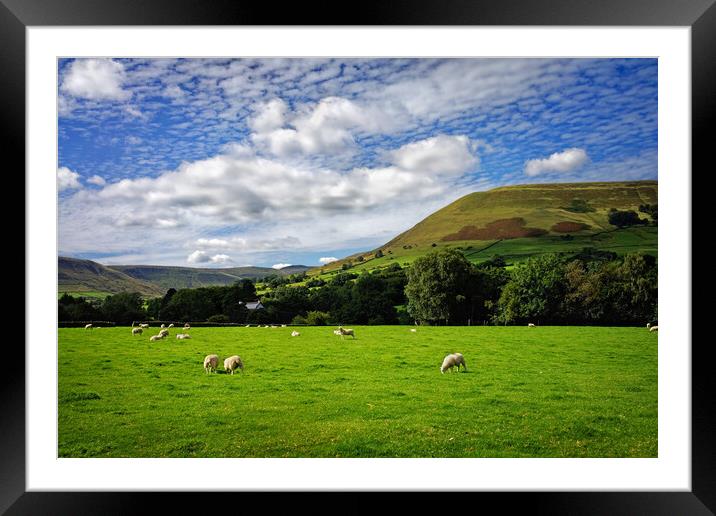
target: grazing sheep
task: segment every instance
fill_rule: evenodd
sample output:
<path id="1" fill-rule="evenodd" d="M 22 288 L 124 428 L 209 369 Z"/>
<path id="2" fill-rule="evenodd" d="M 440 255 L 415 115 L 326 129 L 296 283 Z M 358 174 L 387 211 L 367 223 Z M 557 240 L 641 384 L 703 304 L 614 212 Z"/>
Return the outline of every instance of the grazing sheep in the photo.
<path id="1" fill-rule="evenodd" d="M 531 327 L 535 327 L 535 324 L 531 323 L 527 323 L 529 324 L 526 326 Z"/>
<path id="2" fill-rule="evenodd" d="M 182 334 L 180 333 L 176 335 L 177 340 L 178 339 L 191 339 L 191 336 L 188 334 Z"/>
<path id="3" fill-rule="evenodd" d="M 160 329 L 159 335 L 163 337 L 167 337 L 169 334 L 169 333 L 168 329 L 162 329 L 161 331 Z"/>
<path id="4" fill-rule="evenodd" d="M 338 331 L 340 331 L 339 336 L 340 334 L 342 339 L 344 335 L 351 335 L 355 340 L 355 334 L 353 329 L 347 329 L 339 326 Z"/>
<path id="5" fill-rule="evenodd" d="M 233 375 L 235 370 L 238 368 L 243 372 L 244 365 L 241 359 L 237 354 L 233 356 L 229 357 L 224 360 L 224 369 L 229 372 Z"/>
<path id="6" fill-rule="evenodd" d="M 300 333 L 297 331 L 292 331 L 291 336 L 293 337 L 300 336 Z"/>
<path id="7" fill-rule="evenodd" d="M 185 323 L 184 328 L 186 330 L 191 328 L 189 324 L 190 323 Z"/>
<path id="8" fill-rule="evenodd" d="M 166 328 L 165 327 L 165 325 L 163 322 L 160 327 L 162 329 Z"/>
<path id="9" fill-rule="evenodd" d="M 174 324 L 172 323 L 171 322 L 168 326 L 168 328 L 170 328 L 174 327 Z"/>
<path id="10" fill-rule="evenodd" d="M 410 331 L 415 333 L 416 332 L 418 331 L 414 328 L 411 328 Z"/>
<path id="11" fill-rule="evenodd" d="M 165 337 L 161 335 L 152 335 L 149 340 L 152 342 L 158 341 L 163 339 Z"/>
<path id="12" fill-rule="evenodd" d="M 334 330 L 333 332 L 334 334 L 339 336 L 342 335 L 340 331 L 341 330 Z"/>
<path id="13" fill-rule="evenodd" d="M 85 326 L 86 331 L 88 329 L 93 329 L 93 325 L 91 323 L 86 325 Z"/>
<path id="14" fill-rule="evenodd" d="M 286 324 L 282 324 L 281 327 L 286 327 L 287 325 Z"/>
<path id="15" fill-rule="evenodd" d="M 649 329 L 650 332 L 658 331 L 658 325 L 654 325 L 656 326 L 651 326 Z"/>
<path id="16" fill-rule="evenodd" d="M 140 324 L 139 327 L 143 329 L 149 328 L 149 324 L 147 323 L 142 323 L 144 324 Z"/>
<path id="17" fill-rule="evenodd" d="M 450 354 L 445 357 L 440 369 L 443 375 L 446 370 L 450 370 L 452 372 L 453 367 L 457 366 L 458 372 L 461 364 L 465 370 L 467 369 L 463 355 L 460 353 L 453 353 L 455 354 Z"/>
<path id="18" fill-rule="evenodd" d="M 248 328 L 250 327 L 250 324 L 246 324 L 245 327 Z"/>
<path id="19" fill-rule="evenodd" d="M 140 335 L 143 333 L 143 329 L 139 327 L 132 329 L 132 335 Z"/>
<path id="20" fill-rule="evenodd" d="M 210 354 L 212 355 L 207 355 L 204 359 L 204 368 L 207 374 L 211 372 L 215 372 L 217 368 L 218 364 L 218 355 L 214 354 Z"/>

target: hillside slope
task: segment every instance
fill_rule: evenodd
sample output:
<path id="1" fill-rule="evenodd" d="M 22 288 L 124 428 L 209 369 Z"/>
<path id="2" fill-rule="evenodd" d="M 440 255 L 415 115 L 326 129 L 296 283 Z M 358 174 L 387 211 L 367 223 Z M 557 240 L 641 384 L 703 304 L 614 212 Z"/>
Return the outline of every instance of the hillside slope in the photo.
<path id="1" fill-rule="evenodd" d="M 384 264 L 394 259 L 410 261 L 436 247 L 460 247 L 471 260 L 487 259 L 494 254 L 509 255 L 514 252 L 524 256 L 563 249 L 577 251 L 583 247 L 613 248 L 624 252 L 637 249 L 655 253 L 657 227 L 645 227 L 618 229 L 607 222 L 609 209 L 638 211 L 640 204 L 658 204 L 658 181 L 614 182 L 532 184 L 500 187 L 487 191 L 468 194 L 432 214 L 379 248 L 350 256 L 321 269 L 328 272 L 340 268 L 348 261 L 365 269 Z M 379 259 L 373 258 L 378 250 L 387 255 Z M 642 219 L 652 220 L 646 213 L 638 213 Z M 479 251 L 485 249 L 484 253 L 478 257 Z M 355 261 L 359 257 L 364 259 L 360 262 Z"/>
<path id="2" fill-rule="evenodd" d="M 66 257 L 58 257 L 58 292 L 106 292 L 110 293 L 129 292 L 138 292 L 143 295 L 152 296 L 160 295 L 165 292 L 155 284 L 134 278 L 120 271 L 115 270 L 93 261 Z"/>
<path id="3" fill-rule="evenodd" d="M 214 268 L 198 268 L 174 266 L 136 265 L 112 265 L 111 268 L 134 278 L 153 283 L 165 291 L 170 288 L 195 288 L 199 287 L 228 285 L 245 278 L 251 279 L 264 277 L 273 274 L 281 274 L 286 275 L 309 270 L 309 267 L 299 265 L 287 267 L 283 269 L 276 269 L 265 267 L 239 267 L 218 269 Z"/>

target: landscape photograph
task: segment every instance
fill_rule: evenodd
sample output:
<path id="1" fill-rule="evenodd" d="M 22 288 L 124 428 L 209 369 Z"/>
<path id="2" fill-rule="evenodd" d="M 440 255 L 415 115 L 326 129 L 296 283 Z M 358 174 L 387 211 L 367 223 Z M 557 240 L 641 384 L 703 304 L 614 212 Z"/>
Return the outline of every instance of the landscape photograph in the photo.
<path id="1" fill-rule="evenodd" d="M 61 458 L 657 458 L 658 452 L 658 59 L 642 58 L 132 58 L 106 57 L 57 59 L 57 456 Z"/>

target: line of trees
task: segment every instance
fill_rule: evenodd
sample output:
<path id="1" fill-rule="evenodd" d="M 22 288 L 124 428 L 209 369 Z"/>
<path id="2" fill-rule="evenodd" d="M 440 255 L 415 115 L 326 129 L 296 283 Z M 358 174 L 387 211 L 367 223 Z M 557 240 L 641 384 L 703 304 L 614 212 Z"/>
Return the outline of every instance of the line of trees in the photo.
<path id="1" fill-rule="evenodd" d="M 150 319 L 161 320 L 225 322 L 257 324 L 271 323 L 320 324 L 439 324 L 462 325 L 507 324 L 642 325 L 657 318 L 657 263 L 654 257 L 638 253 L 618 257 L 615 253 L 587 248 L 575 255 L 544 254 L 535 256 L 510 269 L 500 256 L 474 266 L 459 250 L 447 248 L 429 253 L 415 260 L 410 267 L 402 268 L 396 262 L 385 268 L 359 274 L 349 271 L 339 272 L 328 281 L 319 278 L 300 286 L 277 283 L 274 289 L 260 298 L 264 309 L 248 310 L 245 303 L 257 300 L 256 285 L 247 278 L 231 285 L 190 289 L 169 289 L 165 295 L 145 302 L 138 293 L 115 294 L 95 303 L 64 294 L 58 301 L 59 321 L 108 320 L 121 324 Z"/>

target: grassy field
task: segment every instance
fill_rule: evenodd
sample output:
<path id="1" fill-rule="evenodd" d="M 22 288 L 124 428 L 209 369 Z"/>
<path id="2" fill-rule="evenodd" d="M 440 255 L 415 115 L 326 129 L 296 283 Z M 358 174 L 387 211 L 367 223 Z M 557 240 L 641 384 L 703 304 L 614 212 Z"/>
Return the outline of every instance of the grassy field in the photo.
<path id="1" fill-rule="evenodd" d="M 104 299 L 108 296 L 113 294 L 107 292 L 91 291 L 60 291 L 57 296 L 59 300 L 64 294 L 70 295 L 76 298 L 85 298 Z"/>
<path id="2" fill-rule="evenodd" d="M 419 327 L 414 334 L 405 326 L 355 327 L 357 339 L 336 337 L 330 327 L 299 327 L 300 337 L 290 338 L 291 328 L 192 328 L 192 340 L 169 339 L 150 344 L 148 336 L 132 337 L 129 328 L 59 329 L 59 457 L 657 457 L 657 335 L 640 328 L 556 327 Z M 468 372 L 440 374 L 439 367 L 446 353 L 463 352 Z M 231 376 L 222 371 L 224 357 L 238 353 L 245 362 L 245 373 Z M 218 353 L 221 367 L 217 374 L 205 375 L 202 365 L 205 354 Z"/>

